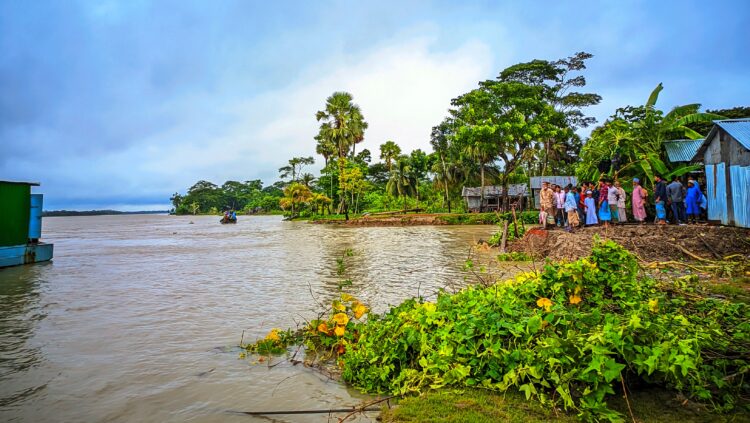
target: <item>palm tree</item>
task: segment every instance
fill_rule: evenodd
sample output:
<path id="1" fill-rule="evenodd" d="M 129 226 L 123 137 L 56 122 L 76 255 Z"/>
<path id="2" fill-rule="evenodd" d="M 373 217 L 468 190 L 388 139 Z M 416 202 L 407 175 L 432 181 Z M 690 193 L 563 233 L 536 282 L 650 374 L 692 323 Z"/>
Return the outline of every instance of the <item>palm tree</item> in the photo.
<path id="1" fill-rule="evenodd" d="M 321 123 L 318 137 L 326 142 L 336 146 L 338 158 L 339 175 L 343 174 L 346 159 L 349 155 L 354 145 L 364 139 L 364 132 L 369 125 L 364 120 L 360 107 L 353 103 L 351 94 L 344 92 L 336 92 L 326 99 L 326 109 L 316 112 L 316 119 Z M 344 212 L 348 221 L 348 211 L 345 191 L 339 182 L 340 198 L 339 212 Z"/>
<path id="2" fill-rule="evenodd" d="M 483 212 L 484 202 L 485 172 L 487 165 L 493 161 L 497 156 L 497 145 L 488 137 L 480 136 L 478 137 L 472 137 L 464 146 L 463 153 L 478 164 L 480 172 L 480 212 Z"/>
<path id="3" fill-rule="evenodd" d="M 384 160 L 388 168 L 389 172 L 392 170 L 392 162 L 394 158 L 398 157 L 401 153 L 401 148 L 394 142 L 389 140 L 385 143 L 380 145 L 380 158 Z"/>
<path id="4" fill-rule="evenodd" d="M 284 196 L 280 200 L 280 206 L 283 208 L 291 208 L 291 216 L 293 219 L 296 215 L 296 206 L 309 202 L 312 196 L 312 193 L 309 188 L 302 184 L 294 182 L 284 188 Z"/>
<path id="5" fill-rule="evenodd" d="M 311 184 L 315 181 L 316 178 L 312 174 L 308 173 L 303 173 L 300 177 L 299 181 L 307 187 L 309 188 Z"/>
<path id="6" fill-rule="evenodd" d="M 400 156 L 395 162 L 396 166 L 391 172 L 391 176 L 386 185 L 386 190 L 389 194 L 403 198 L 403 209 L 406 210 L 406 197 L 414 195 L 416 188 L 417 181 L 414 178 L 409 163 L 408 157 L 404 156 Z"/>

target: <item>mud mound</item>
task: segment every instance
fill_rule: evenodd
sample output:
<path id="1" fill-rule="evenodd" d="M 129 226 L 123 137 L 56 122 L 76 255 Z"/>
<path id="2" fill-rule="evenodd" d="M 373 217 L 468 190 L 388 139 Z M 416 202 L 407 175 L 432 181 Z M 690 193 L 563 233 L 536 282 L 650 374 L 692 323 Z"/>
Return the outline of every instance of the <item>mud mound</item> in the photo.
<path id="1" fill-rule="evenodd" d="M 680 226 L 666 225 L 625 225 L 619 226 L 582 228 L 573 233 L 557 229 L 552 230 L 532 229 L 521 239 L 510 244 L 507 250 L 527 253 L 538 259 L 549 258 L 553 260 L 572 260 L 587 256 L 591 253 L 594 235 L 598 235 L 602 239 L 610 239 L 622 245 L 645 261 L 663 261 L 690 258 L 678 245 L 693 254 L 708 259 L 713 259 L 737 253 L 746 255 L 750 254 L 750 230 L 732 227 L 699 225 Z"/>

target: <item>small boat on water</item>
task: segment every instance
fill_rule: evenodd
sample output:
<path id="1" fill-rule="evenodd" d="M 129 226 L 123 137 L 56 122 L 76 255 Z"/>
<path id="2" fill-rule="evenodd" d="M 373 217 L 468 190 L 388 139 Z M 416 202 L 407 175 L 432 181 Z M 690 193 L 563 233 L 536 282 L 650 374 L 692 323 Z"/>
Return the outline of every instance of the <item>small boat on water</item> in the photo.
<path id="1" fill-rule="evenodd" d="M 220 221 L 221 224 L 237 224 L 237 219 L 236 214 L 233 210 L 231 211 L 226 211 Z"/>

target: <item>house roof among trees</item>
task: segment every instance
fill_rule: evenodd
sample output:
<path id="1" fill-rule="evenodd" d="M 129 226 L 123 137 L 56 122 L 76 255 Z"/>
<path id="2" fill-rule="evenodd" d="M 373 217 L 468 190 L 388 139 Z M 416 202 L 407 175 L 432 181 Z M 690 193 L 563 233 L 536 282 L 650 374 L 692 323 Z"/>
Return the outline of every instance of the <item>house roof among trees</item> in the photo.
<path id="1" fill-rule="evenodd" d="M 744 118 L 740 119 L 730 119 L 713 121 L 716 125 L 712 130 L 707 139 L 710 139 L 716 129 L 716 126 L 720 127 L 735 139 L 747 149 L 750 150 L 750 118 Z"/>
<path id="2" fill-rule="evenodd" d="M 521 195 L 524 196 L 528 195 L 527 184 L 511 184 L 508 188 L 508 196 L 517 196 Z M 484 186 L 484 198 L 491 198 L 502 196 L 502 187 L 498 186 Z M 462 197 L 481 197 L 481 187 L 463 187 L 462 192 Z"/>
<path id="3" fill-rule="evenodd" d="M 681 162 L 691 162 L 696 156 L 700 148 L 704 141 L 704 139 L 698 139 L 694 140 L 686 139 L 678 140 L 665 141 L 664 146 L 665 144 L 666 153 L 670 162 L 674 163 Z"/>

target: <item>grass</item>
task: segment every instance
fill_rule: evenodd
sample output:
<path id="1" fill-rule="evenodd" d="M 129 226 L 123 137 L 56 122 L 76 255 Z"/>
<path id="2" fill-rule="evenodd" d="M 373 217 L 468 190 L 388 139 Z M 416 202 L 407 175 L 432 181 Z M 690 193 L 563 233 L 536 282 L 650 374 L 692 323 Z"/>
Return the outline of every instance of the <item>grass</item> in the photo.
<path id="1" fill-rule="evenodd" d="M 402 399 L 396 407 L 390 409 L 384 408 L 380 416 L 383 422 L 440 423 L 467 423 L 506 422 L 532 423 L 553 421 L 560 422 L 579 422 L 575 414 L 551 410 L 532 400 L 528 401 L 522 394 L 508 392 L 504 394 L 484 390 L 472 389 L 454 390 L 450 388 L 429 392 L 422 396 Z M 728 414 L 717 414 L 661 388 L 647 388 L 629 393 L 629 399 L 636 422 L 670 423 L 675 422 L 685 423 L 712 422 L 722 423 L 737 422 L 750 422 L 750 414 L 739 412 Z M 623 414 L 625 421 L 632 421 L 625 400 L 620 396 L 612 398 L 609 402 L 612 408 Z"/>
<path id="2" fill-rule="evenodd" d="M 706 286 L 711 293 L 720 295 L 732 301 L 750 303 L 750 276 L 739 276 L 741 277 L 730 278 L 725 280 L 708 282 Z"/>

